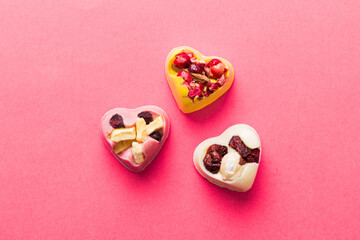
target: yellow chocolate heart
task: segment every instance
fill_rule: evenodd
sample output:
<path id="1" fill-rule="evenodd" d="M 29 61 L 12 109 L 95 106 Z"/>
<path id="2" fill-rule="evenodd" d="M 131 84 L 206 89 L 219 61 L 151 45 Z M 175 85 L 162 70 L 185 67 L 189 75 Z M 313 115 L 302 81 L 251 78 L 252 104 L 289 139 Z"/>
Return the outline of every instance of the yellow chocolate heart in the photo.
<path id="1" fill-rule="evenodd" d="M 165 65 L 166 77 L 171 90 L 175 99 L 177 103 L 182 112 L 186 113 L 190 113 L 201 109 L 213 102 L 221 96 L 231 87 L 234 77 L 234 71 L 232 66 L 230 62 L 220 57 L 213 57 L 205 56 L 196 50 L 190 47 L 186 46 L 181 46 L 183 47 L 178 47 L 171 50 L 167 57 Z M 192 99 L 188 96 L 189 90 L 187 86 L 183 84 L 185 80 L 181 76 L 177 76 L 178 72 L 174 70 L 173 66 L 176 55 L 184 51 L 184 50 L 193 52 L 196 60 L 201 61 L 207 63 L 213 59 L 217 59 L 221 61 L 225 66 L 227 70 L 225 74 L 225 78 L 226 80 L 224 84 L 209 95 L 201 98 L 196 97 Z M 215 78 L 210 80 L 213 82 L 216 82 Z"/>

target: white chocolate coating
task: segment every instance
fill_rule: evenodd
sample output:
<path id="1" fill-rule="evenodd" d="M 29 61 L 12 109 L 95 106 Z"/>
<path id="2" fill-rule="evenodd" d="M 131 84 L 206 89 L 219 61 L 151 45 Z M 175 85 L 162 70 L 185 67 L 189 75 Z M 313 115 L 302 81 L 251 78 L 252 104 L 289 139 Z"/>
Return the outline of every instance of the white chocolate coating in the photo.
<path id="1" fill-rule="evenodd" d="M 227 188 L 231 190 L 242 192 L 248 191 L 252 186 L 255 179 L 260 162 L 261 156 L 261 144 L 260 139 L 256 131 L 251 127 L 247 125 L 243 124 L 238 124 L 230 127 L 221 134 L 220 136 L 208 139 L 199 144 L 195 150 L 193 158 L 195 167 L 202 176 L 211 182 L 221 187 Z M 232 136 L 235 135 L 239 136 L 245 145 L 252 149 L 256 148 L 260 149 L 259 163 L 247 163 L 240 168 L 236 174 L 230 179 L 224 179 L 220 172 L 214 174 L 208 171 L 203 164 L 203 160 L 205 156 L 208 147 L 213 144 L 218 144 L 222 145 L 227 146 Z M 228 147 L 228 156 L 225 155 L 222 161 L 225 159 L 226 163 L 228 161 L 227 158 L 233 158 L 237 152 L 232 148 Z"/>

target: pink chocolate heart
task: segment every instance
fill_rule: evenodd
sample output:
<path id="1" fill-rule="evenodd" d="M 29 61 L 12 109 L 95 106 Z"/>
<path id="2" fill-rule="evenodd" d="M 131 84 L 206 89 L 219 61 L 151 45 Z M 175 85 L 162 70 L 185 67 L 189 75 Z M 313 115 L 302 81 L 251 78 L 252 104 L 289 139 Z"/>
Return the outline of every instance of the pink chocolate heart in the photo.
<path id="1" fill-rule="evenodd" d="M 158 107 L 149 105 L 151 106 L 144 106 L 133 109 L 122 108 L 118 108 L 112 109 L 105 113 L 101 121 L 101 129 L 104 139 L 106 145 L 113 154 L 124 166 L 130 170 L 135 172 L 139 172 L 145 169 L 152 161 L 156 156 L 164 144 L 168 136 L 169 132 L 170 124 L 169 119 L 165 111 Z M 114 129 L 110 124 L 110 120 L 115 114 L 119 114 L 122 117 L 125 127 L 128 128 L 134 127 L 139 113 L 146 111 L 151 113 L 154 119 L 160 116 L 164 117 L 163 118 L 163 126 L 160 130 L 162 137 L 160 141 L 157 140 L 148 135 L 145 140 L 142 144 L 142 151 L 144 158 L 143 162 L 139 164 L 135 161 L 134 155 L 132 149 L 133 147 L 131 146 L 119 153 L 114 152 L 114 148 L 117 143 L 110 138 L 110 134 Z"/>

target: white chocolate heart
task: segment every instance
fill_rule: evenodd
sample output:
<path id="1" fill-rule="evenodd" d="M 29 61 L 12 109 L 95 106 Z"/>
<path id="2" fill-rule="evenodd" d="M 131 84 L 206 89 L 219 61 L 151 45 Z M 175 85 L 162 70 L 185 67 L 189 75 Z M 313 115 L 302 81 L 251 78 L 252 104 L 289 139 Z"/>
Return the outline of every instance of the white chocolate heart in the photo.
<path id="1" fill-rule="evenodd" d="M 227 188 L 231 190 L 243 192 L 248 191 L 252 186 L 255 179 L 261 158 L 261 144 L 260 139 L 256 131 L 250 126 L 243 124 L 238 124 L 230 127 L 221 134 L 220 136 L 208 139 L 199 144 L 195 150 L 193 158 L 195 167 L 202 176 L 211 182 L 221 187 Z M 224 145 L 228 147 L 228 153 L 222 158 L 220 170 L 214 174 L 206 169 L 203 161 L 209 146 L 214 144 Z M 246 146 L 251 149 L 257 148 L 260 150 L 258 163 L 254 162 L 249 162 L 243 165 L 237 164 L 240 160 L 240 156 L 235 149 L 229 147 L 229 141 L 234 136 L 239 136 Z"/>

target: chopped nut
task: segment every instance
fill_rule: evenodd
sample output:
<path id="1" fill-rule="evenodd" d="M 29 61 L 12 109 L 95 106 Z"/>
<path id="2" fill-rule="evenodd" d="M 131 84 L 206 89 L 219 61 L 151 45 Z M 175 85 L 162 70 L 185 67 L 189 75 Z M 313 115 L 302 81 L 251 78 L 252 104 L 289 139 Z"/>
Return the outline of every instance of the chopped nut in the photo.
<path id="1" fill-rule="evenodd" d="M 190 73 L 193 77 L 194 78 L 200 82 L 204 83 L 210 81 L 210 80 L 206 75 L 197 73 Z"/>
<path id="2" fill-rule="evenodd" d="M 182 70 L 181 68 L 174 64 L 172 64 L 172 69 L 177 72 L 178 72 Z"/>

